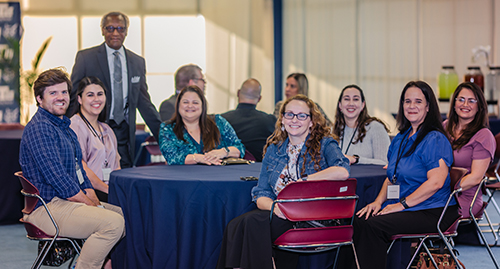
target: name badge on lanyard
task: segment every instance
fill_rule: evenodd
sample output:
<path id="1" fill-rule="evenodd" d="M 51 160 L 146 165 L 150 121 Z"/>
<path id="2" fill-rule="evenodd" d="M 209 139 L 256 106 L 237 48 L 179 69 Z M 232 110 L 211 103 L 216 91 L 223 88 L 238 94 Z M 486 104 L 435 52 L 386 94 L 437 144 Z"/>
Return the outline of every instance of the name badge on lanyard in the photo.
<path id="1" fill-rule="evenodd" d="M 84 178 L 80 167 L 78 163 L 79 162 L 75 162 L 77 178 L 78 178 L 80 184 L 83 184 L 84 182 Z"/>
<path id="2" fill-rule="evenodd" d="M 111 171 L 112 172 L 111 168 L 102 168 L 103 178 L 103 182 L 108 183 L 109 181 Z"/>
<path id="3" fill-rule="evenodd" d="M 405 150 L 409 139 L 407 139 L 408 136 L 410 131 L 408 131 L 403 138 L 399 146 L 399 150 L 398 151 L 395 165 L 394 174 L 387 188 L 387 199 L 399 199 L 400 197 L 400 186 L 397 182 L 397 178 L 396 176 L 398 165 L 403 156 Z"/>
<path id="4" fill-rule="evenodd" d="M 387 190 L 387 199 L 399 199 L 400 195 L 400 185 L 388 185 Z"/>
<path id="5" fill-rule="evenodd" d="M 112 171 L 112 170 L 109 166 L 107 159 L 106 158 L 102 166 L 103 182 L 106 182 L 104 183 L 108 184 L 110 176 L 110 174 Z"/>

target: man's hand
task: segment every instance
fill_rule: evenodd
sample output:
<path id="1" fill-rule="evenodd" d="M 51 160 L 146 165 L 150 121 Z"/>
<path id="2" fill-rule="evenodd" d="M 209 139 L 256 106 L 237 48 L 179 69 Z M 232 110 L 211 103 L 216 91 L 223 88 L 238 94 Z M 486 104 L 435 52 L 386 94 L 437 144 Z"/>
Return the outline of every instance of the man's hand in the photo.
<path id="1" fill-rule="evenodd" d="M 84 194 L 82 190 L 80 190 L 77 194 L 71 197 L 67 198 L 68 201 L 83 203 L 90 206 L 97 206 L 89 197 Z M 94 194 L 95 196 L 95 193 Z"/>

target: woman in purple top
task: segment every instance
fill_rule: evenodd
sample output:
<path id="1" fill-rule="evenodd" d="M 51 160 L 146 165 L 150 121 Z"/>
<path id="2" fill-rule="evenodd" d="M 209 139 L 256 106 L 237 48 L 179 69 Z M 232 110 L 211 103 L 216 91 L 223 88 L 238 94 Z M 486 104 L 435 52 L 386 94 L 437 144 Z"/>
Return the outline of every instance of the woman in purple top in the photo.
<path id="1" fill-rule="evenodd" d="M 461 186 L 463 190 L 458 199 L 460 206 L 459 212 L 465 217 L 470 217 L 469 208 L 479 184 L 491 162 L 496 148 L 495 138 L 488 128 L 487 105 L 483 93 L 477 85 L 469 82 L 466 82 L 459 85 L 452 96 L 448 118 L 444 124 L 452 145 L 454 160 L 453 166 L 465 168 L 470 172 L 461 180 Z M 473 214 L 475 214 L 482 208 L 482 193 L 480 193 L 473 207 Z"/>
<path id="2" fill-rule="evenodd" d="M 97 77 L 86 77 L 80 81 L 77 91 L 78 101 L 78 113 L 71 118 L 71 127 L 77 135 L 82 151 L 82 159 L 83 167 L 95 190 L 100 201 L 108 202 L 107 201 L 109 175 L 112 170 L 120 169 L 119 161 L 120 157 L 117 150 L 117 140 L 115 135 L 111 128 L 104 122 L 100 122 L 98 118 L 106 103 L 105 88 L 104 84 Z"/>

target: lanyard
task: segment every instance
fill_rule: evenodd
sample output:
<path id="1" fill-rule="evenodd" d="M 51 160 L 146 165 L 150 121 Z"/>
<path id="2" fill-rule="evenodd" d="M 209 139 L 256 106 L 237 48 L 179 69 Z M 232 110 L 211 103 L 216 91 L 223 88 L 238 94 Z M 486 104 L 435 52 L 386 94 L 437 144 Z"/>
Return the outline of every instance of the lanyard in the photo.
<path id="1" fill-rule="evenodd" d="M 403 139 L 400 144 L 397 156 L 394 172 L 391 182 L 393 183 L 391 184 L 395 184 L 397 179 L 396 177 L 397 169 L 399 162 L 401 159 L 405 149 L 409 141 L 409 138 L 408 138 L 410 131 L 408 131 L 403 138 Z M 404 142 L 404 146 L 403 146 L 403 142 Z M 402 147 L 403 148 L 403 152 L 402 149 Z"/>
<path id="2" fill-rule="evenodd" d="M 99 138 L 99 139 L 102 143 L 104 146 L 104 142 L 102 133 L 101 132 L 101 137 L 98 133 L 86 118 L 81 112 L 79 114 L 84 121 L 87 126 L 95 137 Z"/>
<path id="3" fill-rule="evenodd" d="M 67 138 L 68 138 L 71 145 L 73 149 L 74 153 L 76 166 L 78 166 L 77 150 L 73 139 L 72 138 L 71 134 L 68 129 L 70 128 L 65 128 L 65 133 L 67 134 Z"/>
<path id="4" fill-rule="evenodd" d="M 348 145 L 347 146 L 347 147 L 344 154 L 346 155 L 349 149 L 351 144 L 352 144 L 353 139 L 358 129 L 359 125 L 357 125 L 352 135 Z M 342 139 L 341 148 L 343 148 L 343 145 L 344 139 Z"/>

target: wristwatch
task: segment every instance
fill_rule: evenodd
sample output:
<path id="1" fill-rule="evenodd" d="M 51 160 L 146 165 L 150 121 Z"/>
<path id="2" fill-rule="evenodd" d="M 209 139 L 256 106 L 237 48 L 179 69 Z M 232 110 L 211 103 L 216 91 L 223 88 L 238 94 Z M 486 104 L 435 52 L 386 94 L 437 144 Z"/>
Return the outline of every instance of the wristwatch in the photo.
<path id="1" fill-rule="evenodd" d="M 354 159 L 355 157 L 355 162 L 352 164 L 356 164 L 359 163 L 359 158 L 361 158 L 357 155 L 353 155 Z"/>
<path id="2" fill-rule="evenodd" d="M 230 151 L 228 148 L 229 147 L 225 147 L 223 148 L 226 153 L 226 157 L 229 155 Z"/>
<path id="3" fill-rule="evenodd" d="M 406 197 L 404 197 L 400 199 L 400 203 L 402 204 L 405 209 L 409 209 L 410 208 L 406 202 Z"/>

